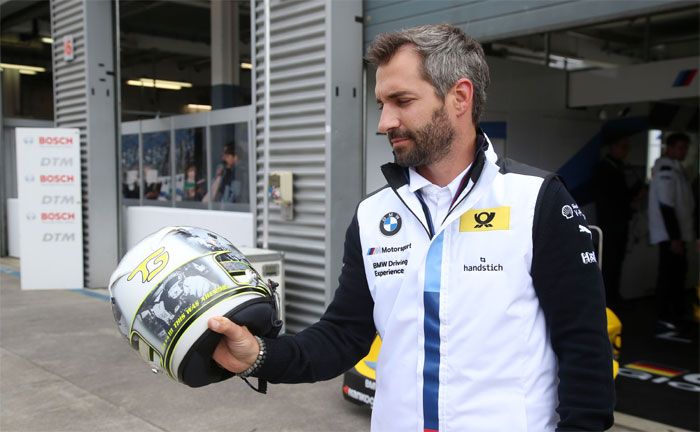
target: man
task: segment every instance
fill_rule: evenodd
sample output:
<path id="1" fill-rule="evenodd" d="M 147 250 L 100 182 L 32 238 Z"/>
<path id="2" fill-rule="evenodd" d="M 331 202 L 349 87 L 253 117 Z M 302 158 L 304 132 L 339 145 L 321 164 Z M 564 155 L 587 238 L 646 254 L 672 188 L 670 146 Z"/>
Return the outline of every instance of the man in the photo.
<path id="1" fill-rule="evenodd" d="M 228 203 L 241 202 L 243 193 L 241 177 L 240 173 L 237 173 L 239 158 L 236 153 L 235 144 L 231 142 L 224 145 L 221 163 L 216 172 L 215 177 L 212 183 L 212 194 L 214 202 L 226 202 Z M 207 198 L 202 201 L 206 202 Z"/>
<path id="2" fill-rule="evenodd" d="M 377 383 L 371 429 L 378 431 L 492 430 L 505 431 L 602 430 L 611 425 L 614 400 L 610 344 L 607 340 L 602 281 L 595 260 L 589 234 L 580 230 L 586 223 L 581 214 L 568 216 L 574 202 L 556 177 L 508 160 L 499 162 L 486 136 L 476 128 L 485 100 L 489 76 L 482 47 L 453 25 L 419 27 L 379 36 L 370 46 L 368 59 L 378 66 L 375 94 L 382 111 L 378 130 L 388 136 L 397 161 L 381 167 L 389 185 L 361 202 L 347 231 L 343 267 L 335 297 L 320 321 L 297 335 L 258 341 L 245 329 L 219 317 L 208 320 L 211 329 L 225 335 L 213 354 L 216 362 L 230 371 L 247 373 L 274 382 L 309 382 L 328 379 L 343 373 L 366 354 L 376 331 L 384 340 L 377 367 Z"/>
<path id="3" fill-rule="evenodd" d="M 593 186 L 596 206 L 597 222 L 603 232 L 604 247 L 602 271 L 605 288 L 607 305 L 613 309 L 621 306 L 622 300 L 620 292 L 620 278 L 627 245 L 629 222 L 632 211 L 632 203 L 634 196 L 640 189 L 640 185 L 628 186 L 626 176 L 624 161 L 629 152 L 630 144 L 630 137 L 622 131 L 604 130 L 603 137 L 608 149 L 606 156 L 597 164 L 593 177 Z"/>
<path id="4" fill-rule="evenodd" d="M 687 262 L 685 242 L 691 241 L 695 238 L 693 232 L 693 194 L 681 163 L 686 157 L 690 142 L 689 136 L 681 133 L 675 133 L 667 136 L 665 153 L 654 164 L 650 186 L 648 203 L 650 240 L 652 244 L 659 244 L 659 254 L 658 273 L 656 293 L 659 324 L 665 328 L 676 329 L 678 322 L 684 315 L 683 291 L 687 267 Z"/>

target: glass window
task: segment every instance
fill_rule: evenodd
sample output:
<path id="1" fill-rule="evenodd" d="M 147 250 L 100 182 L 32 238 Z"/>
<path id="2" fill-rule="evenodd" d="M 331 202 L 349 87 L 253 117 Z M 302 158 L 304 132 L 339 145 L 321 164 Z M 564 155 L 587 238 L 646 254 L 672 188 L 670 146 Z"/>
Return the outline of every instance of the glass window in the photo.
<path id="1" fill-rule="evenodd" d="M 171 197 L 170 154 L 170 133 L 169 132 L 156 132 L 143 134 L 143 171 L 144 187 L 143 198 L 149 200 L 154 200 L 169 201 Z"/>
<path id="2" fill-rule="evenodd" d="M 209 193 L 205 197 L 205 202 L 211 201 L 213 209 L 241 210 L 246 212 L 249 208 L 250 199 L 249 188 L 249 171 L 248 132 L 246 123 L 211 126 L 211 160 L 212 174 Z"/>
<path id="3" fill-rule="evenodd" d="M 207 172 L 205 138 L 205 128 L 191 128 L 189 129 L 175 129 L 175 200 L 180 201 L 201 202 L 207 192 Z"/>
<path id="4" fill-rule="evenodd" d="M 122 194 L 123 198 L 135 199 L 139 199 L 140 186 L 139 171 L 139 142 L 137 133 L 130 135 L 124 135 L 121 137 L 122 141 L 121 158 L 122 176 Z"/>

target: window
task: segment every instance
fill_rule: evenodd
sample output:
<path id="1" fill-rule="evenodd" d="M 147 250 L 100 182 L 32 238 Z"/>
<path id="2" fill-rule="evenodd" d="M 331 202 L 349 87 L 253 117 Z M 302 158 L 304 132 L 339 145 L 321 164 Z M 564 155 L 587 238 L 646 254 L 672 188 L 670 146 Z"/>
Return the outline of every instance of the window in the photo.
<path id="1" fill-rule="evenodd" d="M 234 209 L 239 208 L 241 204 L 246 204 L 246 209 L 250 201 L 249 193 L 248 148 L 248 134 L 246 122 L 236 124 L 229 124 L 211 127 L 211 163 L 212 171 L 210 192 L 206 199 L 212 202 L 212 208 L 219 209 Z"/>
<path id="2" fill-rule="evenodd" d="M 179 129 L 175 130 L 175 201 L 201 202 L 206 195 L 208 190 L 205 133 L 205 128 L 199 128 Z"/>
<path id="3" fill-rule="evenodd" d="M 139 138 L 137 134 L 122 135 L 121 163 L 122 169 L 122 197 L 128 199 L 139 199 L 140 189 L 139 166 Z"/>
<path id="4" fill-rule="evenodd" d="M 171 196 L 170 157 L 170 136 L 169 132 L 155 132 L 143 134 L 143 172 L 144 186 L 143 193 L 144 199 L 166 201 L 170 200 Z"/>

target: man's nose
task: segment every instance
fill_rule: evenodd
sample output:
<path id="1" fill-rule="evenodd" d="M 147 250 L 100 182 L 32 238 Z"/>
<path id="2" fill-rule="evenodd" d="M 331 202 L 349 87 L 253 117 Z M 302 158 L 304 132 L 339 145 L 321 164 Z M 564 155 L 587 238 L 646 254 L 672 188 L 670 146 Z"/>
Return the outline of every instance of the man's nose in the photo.
<path id="1" fill-rule="evenodd" d="M 391 109 L 386 107 L 381 111 L 378 126 L 378 132 L 384 134 L 391 130 L 399 127 L 400 123 L 398 117 L 393 113 Z"/>

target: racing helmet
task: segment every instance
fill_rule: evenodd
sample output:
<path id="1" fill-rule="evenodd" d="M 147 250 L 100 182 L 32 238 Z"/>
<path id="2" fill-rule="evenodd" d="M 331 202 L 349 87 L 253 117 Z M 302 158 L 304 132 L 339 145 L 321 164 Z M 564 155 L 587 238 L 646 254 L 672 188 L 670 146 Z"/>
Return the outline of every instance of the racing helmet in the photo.
<path id="1" fill-rule="evenodd" d="M 162 372 L 175 381 L 194 387 L 199 387 L 227 379 L 234 374 L 216 365 L 211 356 L 222 335 L 208 330 L 207 321 L 211 316 L 225 316 L 240 325 L 245 325 L 254 335 L 275 337 L 283 324 L 278 318 L 279 303 L 274 282 L 265 283 L 243 254 L 226 239 L 208 230 L 190 227 L 166 227 L 146 237 L 125 255 L 110 278 L 109 289 L 113 314 L 120 332 L 156 373 Z"/>

